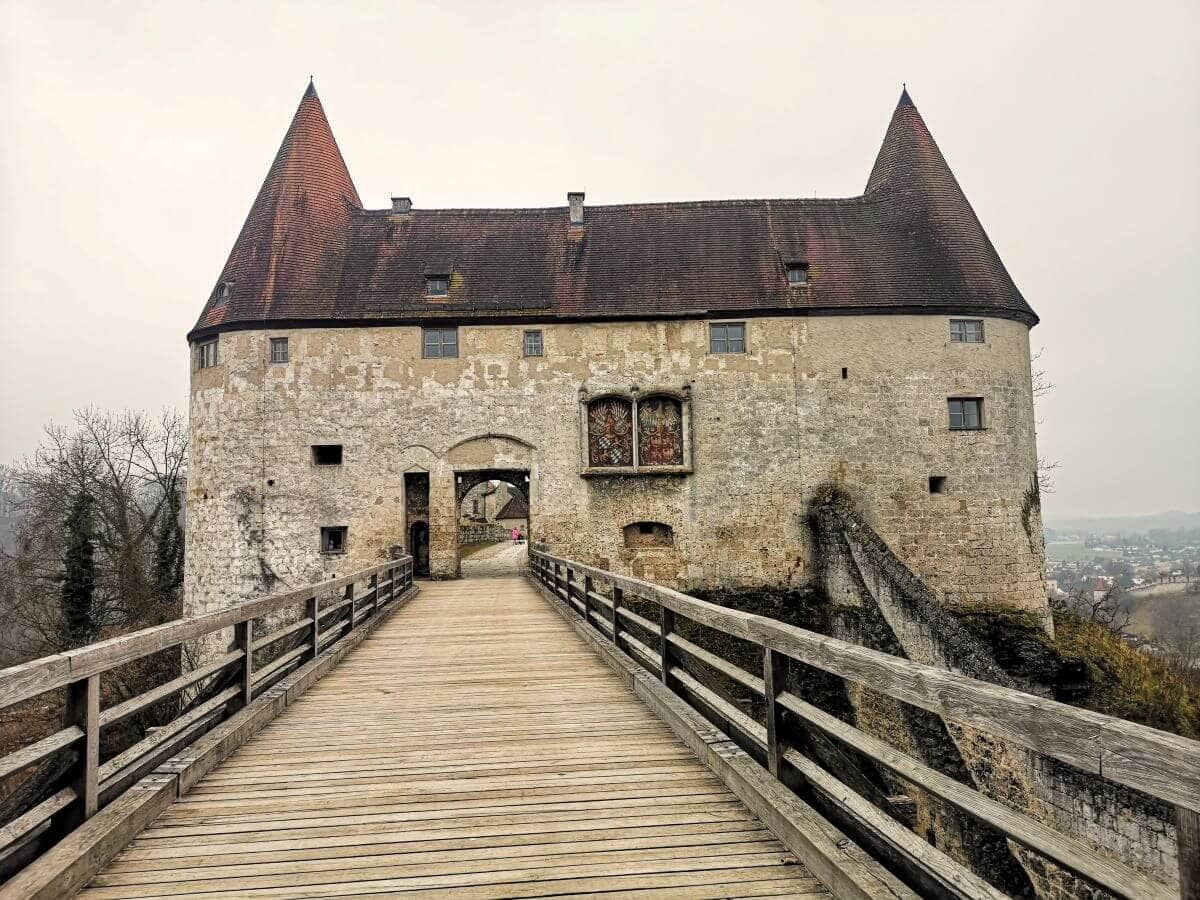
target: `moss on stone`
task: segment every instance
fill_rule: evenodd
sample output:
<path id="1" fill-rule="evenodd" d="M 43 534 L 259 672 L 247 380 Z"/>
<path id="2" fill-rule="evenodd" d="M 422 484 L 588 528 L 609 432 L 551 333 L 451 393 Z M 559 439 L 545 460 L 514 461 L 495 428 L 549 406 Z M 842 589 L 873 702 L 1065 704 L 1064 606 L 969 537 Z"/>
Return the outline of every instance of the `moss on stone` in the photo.
<path id="1" fill-rule="evenodd" d="M 1087 676 L 1087 691 L 1071 702 L 1079 706 L 1192 738 L 1200 738 L 1200 690 L 1189 684 L 1162 661 L 1133 648 L 1104 628 L 1074 616 L 1056 616 L 1055 624 L 1059 650 L 1066 661 L 1075 663 Z"/>

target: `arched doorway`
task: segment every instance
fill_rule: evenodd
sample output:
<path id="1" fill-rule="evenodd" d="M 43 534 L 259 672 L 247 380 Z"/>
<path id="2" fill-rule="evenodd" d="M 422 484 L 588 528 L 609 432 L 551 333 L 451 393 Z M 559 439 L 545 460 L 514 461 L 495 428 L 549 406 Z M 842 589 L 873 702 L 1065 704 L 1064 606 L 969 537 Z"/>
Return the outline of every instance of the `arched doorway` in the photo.
<path id="1" fill-rule="evenodd" d="M 528 476 L 524 473 L 499 473 L 464 472 L 456 476 L 459 509 L 458 528 L 458 551 L 459 571 L 462 577 L 493 577 L 521 575 L 527 570 L 529 529 Z M 488 474 L 501 474 L 506 477 L 488 478 Z"/>
<path id="2" fill-rule="evenodd" d="M 409 551 L 413 558 L 414 577 L 428 577 L 430 573 L 429 559 L 429 530 L 428 523 L 424 521 L 417 521 L 410 526 L 409 541 Z"/>

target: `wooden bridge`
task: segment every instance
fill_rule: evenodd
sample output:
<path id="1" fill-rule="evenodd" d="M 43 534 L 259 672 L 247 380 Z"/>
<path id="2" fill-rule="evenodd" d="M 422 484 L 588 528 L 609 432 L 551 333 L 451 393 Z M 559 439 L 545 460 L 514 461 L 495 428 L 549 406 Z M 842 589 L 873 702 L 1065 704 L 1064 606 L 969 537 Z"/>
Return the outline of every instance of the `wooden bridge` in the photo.
<path id="1" fill-rule="evenodd" d="M 904 660 L 535 551 L 532 578 L 492 578 L 413 585 L 410 559 L 395 560 L 335 581 L 129 635 L 0 672 L 0 707 L 65 688 L 68 725 L 0 760 L 5 775 L 77 749 L 66 785 L 2 828 L 0 845 L 14 872 L 0 896 L 116 898 L 232 895 L 279 898 L 381 895 L 485 898 L 588 895 L 604 897 L 1000 897 L 1004 895 L 791 746 L 786 735 L 800 723 L 868 755 L 907 782 L 963 811 L 1084 882 L 1123 897 L 1196 896 L 1192 859 L 1200 785 L 1200 744 Z M 1098 849 L 931 769 L 786 690 L 788 660 L 804 663 L 1160 799 L 1174 807 L 1180 878 L 1141 872 Z M 101 677 L 140 658 L 233 628 L 232 650 L 139 696 L 101 710 Z M 101 730 L 161 703 L 173 704 L 169 723 L 101 763 Z M 760 648 L 764 667 L 756 674 L 703 646 L 700 630 Z"/>

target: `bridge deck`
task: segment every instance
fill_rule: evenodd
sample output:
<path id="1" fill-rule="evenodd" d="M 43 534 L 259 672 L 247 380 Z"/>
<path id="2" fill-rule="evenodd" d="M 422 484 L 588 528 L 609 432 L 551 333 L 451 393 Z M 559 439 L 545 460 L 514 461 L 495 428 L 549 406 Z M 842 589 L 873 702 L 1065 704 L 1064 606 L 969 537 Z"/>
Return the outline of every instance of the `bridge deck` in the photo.
<path id="1" fill-rule="evenodd" d="M 484 898 L 572 895 L 654 897 L 820 896 L 827 893 L 711 773 L 623 685 L 522 578 L 500 578 L 424 584 L 420 595 L 127 847 L 80 895 L 86 899 L 234 894 L 270 897 L 317 897 L 390 894 Z"/>

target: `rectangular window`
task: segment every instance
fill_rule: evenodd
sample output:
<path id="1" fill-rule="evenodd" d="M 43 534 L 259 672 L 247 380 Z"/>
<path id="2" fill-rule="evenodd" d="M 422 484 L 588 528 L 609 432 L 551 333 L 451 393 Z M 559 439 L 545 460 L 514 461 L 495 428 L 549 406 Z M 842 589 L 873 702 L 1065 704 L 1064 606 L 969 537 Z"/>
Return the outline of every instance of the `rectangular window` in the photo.
<path id="1" fill-rule="evenodd" d="M 528 330 L 524 332 L 523 341 L 523 354 L 527 357 L 539 357 L 543 356 L 543 339 L 541 330 Z"/>
<path id="2" fill-rule="evenodd" d="M 458 354 L 457 328 L 424 328 L 423 333 L 423 358 L 456 358 Z"/>
<path id="3" fill-rule="evenodd" d="M 950 319 L 950 338 L 951 342 L 983 343 L 983 320 Z"/>
<path id="4" fill-rule="evenodd" d="M 710 353 L 745 353 L 745 338 L 746 326 L 744 322 L 731 322 L 729 323 L 714 323 L 710 325 Z"/>
<path id="5" fill-rule="evenodd" d="M 288 338 L 272 338 L 270 343 L 271 347 L 271 363 L 287 363 L 289 360 L 289 349 Z"/>
<path id="6" fill-rule="evenodd" d="M 808 264 L 797 263 L 788 265 L 787 270 L 787 279 L 790 286 L 799 286 L 807 284 L 808 280 Z"/>
<path id="7" fill-rule="evenodd" d="M 204 369 L 216 366 L 218 362 L 218 339 L 213 339 L 197 344 L 197 369 Z"/>
<path id="8" fill-rule="evenodd" d="M 313 445 L 311 449 L 312 453 L 313 464 L 319 466 L 338 466 L 342 464 L 343 460 L 343 445 Z"/>
<path id="9" fill-rule="evenodd" d="M 449 279 L 449 275 L 438 275 L 434 276 L 427 276 L 427 295 L 433 297 L 444 297 L 448 295 Z"/>
<path id="10" fill-rule="evenodd" d="M 327 554 L 341 554 L 346 552 L 347 534 L 348 530 L 346 526 L 327 526 L 320 529 L 321 552 Z"/>
<path id="11" fill-rule="evenodd" d="M 983 428 L 983 419 L 982 414 L 983 400 L 979 398 L 950 398 L 948 402 L 949 420 L 949 429 L 954 430 L 978 430 Z"/>

